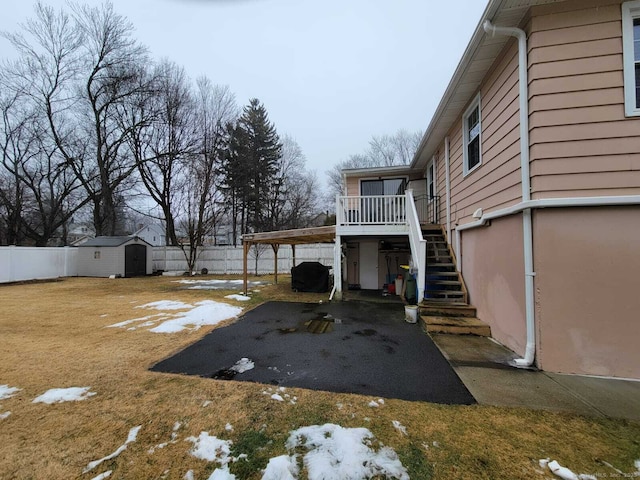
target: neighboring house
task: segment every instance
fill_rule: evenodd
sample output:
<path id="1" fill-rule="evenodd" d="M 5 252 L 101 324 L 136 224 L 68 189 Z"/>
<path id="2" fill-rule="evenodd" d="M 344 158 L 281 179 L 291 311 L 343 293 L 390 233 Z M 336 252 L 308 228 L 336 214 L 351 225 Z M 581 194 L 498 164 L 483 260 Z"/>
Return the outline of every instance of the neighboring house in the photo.
<path id="1" fill-rule="evenodd" d="M 138 224 L 138 230 L 130 236 L 137 237 L 142 239 L 148 243 L 153 246 L 163 246 L 167 245 L 166 240 L 166 234 L 165 230 L 163 226 L 159 224 L 152 224 L 146 225 Z"/>
<path id="2" fill-rule="evenodd" d="M 483 15 L 435 113 L 410 166 L 343 171 L 347 196 L 338 197 L 336 232 L 337 295 L 349 284 L 378 290 L 386 281 L 386 257 L 407 254 L 416 273 L 419 299 L 431 303 L 470 303 L 477 308 L 477 317 L 490 325 L 492 337 L 524 357 L 517 362 L 521 366 L 533 365 L 548 371 L 640 379 L 638 274 L 640 266 L 640 1 L 613 1 L 491 0 Z"/>

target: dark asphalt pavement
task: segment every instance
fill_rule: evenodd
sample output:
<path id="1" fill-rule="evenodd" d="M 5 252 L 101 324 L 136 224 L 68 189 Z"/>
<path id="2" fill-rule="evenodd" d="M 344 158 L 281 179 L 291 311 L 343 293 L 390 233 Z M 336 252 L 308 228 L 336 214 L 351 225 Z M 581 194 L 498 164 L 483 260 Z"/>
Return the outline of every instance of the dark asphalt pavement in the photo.
<path id="1" fill-rule="evenodd" d="M 294 387 L 447 404 L 473 404 L 475 400 L 430 338 L 420 330 L 419 325 L 405 322 L 403 305 L 362 302 L 346 302 L 319 304 L 268 302 L 241 316 L 236 323 L 215 330 L 184 350 L 152 367 L 152 371 L 178 373 L 255 382 L 288 387 Z M 255 368 L 235 375 L 228 370 L 244 356 L 255 362 Z M 308 329 L 321 330 L 328 326 L 326 333 L 313 333 Z"/>

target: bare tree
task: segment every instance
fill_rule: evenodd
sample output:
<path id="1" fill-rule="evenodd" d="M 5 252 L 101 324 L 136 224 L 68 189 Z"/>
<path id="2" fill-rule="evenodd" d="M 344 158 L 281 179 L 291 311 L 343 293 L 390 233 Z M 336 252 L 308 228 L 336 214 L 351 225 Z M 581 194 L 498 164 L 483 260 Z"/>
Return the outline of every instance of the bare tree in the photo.
<path id="1" fill-rule="evenodd" d="M 281 138 L 282 148 L 282 155 L 271 188 L 268 205 L 268 215 L 271 221 L 271 229 L 276 230 L 306 227 L 318 211 L 318 194 L 319 190 L 315 173 L 306 171 L 306 159 L 298 143 L 291 136 L 285 135 Z"/>
<path id="2" fill-rule="evenodd" d="M 333 197 L 337 194 L 343 194 L 342 169 L 381 167 L 401 165 L 407 165 L 412 161 L 413 157 L 419 146 L 422 136 L 422 131 L 408 132 L 404 130 L 398 130 L 394 135 L 373 136 L 369 143 L 368 149 L 362 154 L 351 155 L 346 159 L 334 165 L 327 173 L 329 181 L 329 195 Z"/>
<path id="3" fill-rule="evenodd" d="M 22 87 L 35 85 L 51 96 L 55 96 L 55 89 L 42 77 L 38 79 L 36 74 L 29 85 L 20 80 L 20 73 L 30 67 L 18 63 L 19 68 L 9 75 L 5 69 L 0 76 L 3 93 L 0 99 L 0 154 L 6 182 L 13 188 L 11 194 L 5 188 L 0 196 L 4 211 L 5 221 L 9 231 L 14 232 L 8 242 L 24 241 L 19 236 L 27 237 L 38 246 L 45 246 L 69 220 L 73 214 L 85 204 L 87 199 L 78 193 L 80 185 L 53 142 L 47 134 L 46 117 L 40 109 L 33 89 L 23 91 Z M 63 235 L 62 243 L 67 243 Z"/>
<path id="4" fill-rule="evenodd" d="M 97 235 L 116 235 L 117 221 L 116 199 L 123 184 L 136 169 L 136 164 L 126 142 L 135 130 L 144 126 L 150 119 L 145 117 L 132 117 L 128 115 L 130 103 L 140 101 L 140 97 L 152 93 L 152 83 L 144 68 L 148 62 L 147 50 L 132 37 L 134 29 L 130 22 L 115 12 L 111 4 L 106 3 L 99 7 L 73 6 L 74 16 L 82 42 L 80 58 L 82 62 L 82 82 L 83 92 L 79 99 L 83 108 L 82 125 L 86 125 L 84 137 L 92 140 L 90 151 L 72 152 L 64 144 L 61 148 L 92 201 L 94 223 Z"/>
<path id="5" fill-rule="evenodd" d="M 155 95 L 147 96 L 136 106 L 137 113 L 141 118 L 146 115 L 145 110 L 151 113 L 151 121 L 141 128 L 134 130 L 130 136 L 131 149 L 136 160 L 140 177 L 146 190 L 161 211 L 165 226 L 167 243 L 171 245 L 179 245 L 179 240 L 176 228 L 176 217 L 179 213 L 181 193 L 187 185 L 187 160 L 195 155 L 199 146 L 199 140 L 195 114 L 195 103 L 188 79 L 183 69 L 174 63 L 164 60 L 156 67 L 153 76 Z"/>
<path id="6" fill-rule="evenodd" d="M 129 179 L 136 166 L 126 142 L 132 131 L 144 124 L 147 118 L 136 118 L 135 124 L 127 114 L 129 103 L 139 101 L 140 95 L 149 89 L 145 67 L 148 61 L 146 50 L 132 38 L 133 27 L 125 18 L 115 13 L 111 4 L 106 3 L 98 7 L 71 5 L 73 17 L 37 3 L 35 10 L 37 15 L 23 26 L 23 32 L 5 35 L 20 55 L 15 67 L 13 77 L 15 88 L 30 96 L 45 119 L 49 136 L 65 163 L 70 167 L 91 201 L 96 234 L 115 234 L 117 227 L 117 198 L 124 196 L 128 186 L 124 182 Z"/>
<path id="7" fill-rule="evenodd" d="M 234 121 L 238 113 L 235 98 L 228 88 L 214 85 L 205 76 L 197 80 L 196 111 L 195 121 L 198 129 L 199 143 L 196 153 L 188 157 L 185 168 L 187 181 L 183 191 L 180 225 L 189 246 L 180 243 L 190 270 L 193 271 L 198 255 L 198 248 L 203 245 L 208 235 L 215 236 L 216 230 L 224 212 L 221 194 L 217 188 L 217 175 L 227 139 L 225 125 Z"/>

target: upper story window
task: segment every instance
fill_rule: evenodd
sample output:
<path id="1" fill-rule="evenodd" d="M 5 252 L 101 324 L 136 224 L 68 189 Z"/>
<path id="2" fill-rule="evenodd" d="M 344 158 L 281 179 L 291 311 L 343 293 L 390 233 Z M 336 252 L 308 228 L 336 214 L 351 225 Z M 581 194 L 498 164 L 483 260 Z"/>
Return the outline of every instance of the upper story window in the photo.
<path id="1" fill-rule="evenodd" d="M 636 0 L 623 3 L 622 8 L 623 55 L 624 69 L 624 82 L 625 112 L 626 116 L 640 116 L 640 0 Z"/>
<path id="2" fill-rule="evenodd" d="M 480 95 L 479 93 L 465 112 L 463 116 L 463 173 L 466 175 L 480 166 L 482 162 L 481 149 L 481 112 Z"/>

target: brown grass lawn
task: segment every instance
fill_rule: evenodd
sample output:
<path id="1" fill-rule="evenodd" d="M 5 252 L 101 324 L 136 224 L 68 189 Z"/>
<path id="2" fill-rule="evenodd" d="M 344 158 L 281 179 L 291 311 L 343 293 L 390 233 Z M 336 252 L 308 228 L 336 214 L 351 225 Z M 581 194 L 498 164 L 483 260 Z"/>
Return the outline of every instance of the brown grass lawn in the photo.
<path id="1" fill-rule="evenodd" d="M 182 479 L 188 470 L 193 470 L 196 479 L 206 479 L 217 466 L 189 455 L 192 444 L 184 440 L 203 431 L 234 442 L 235 454 L 246 453 L 249 457 L 230 466 L 238 479 L 258 479 L 269 458 L 286 453 L 284 444 L 292 428 L 329 422 L 348 427 L 368 427 L 379 441 L 395 449 L 413 479 L 524 479 L 553 477 L 540 471 L 537 460 L 550 457 L 577 472 L 613 477 L 616 473 L 605 461 L 624 472 L 634 472 L 634 460 L 640 459 L 640 424 L 537 411 L 477 406 L 446 406 L 388 399 L 380 408 L 368 407 L 371 397 L 290 389 L 286 392 L 299 398 L 296 404 L 280 403 L 263 394 L 264 385 L 149 372 L 149 366 L 205 336 L 213 327 L 171 334 L 150 333 L 148 329 L 104 328 L 111 324 L 145 315 L 134 306 L 162 299 L 192 302 L 207 299 L 220 300 L 249 309 L 267 300 L 326 301 L 326 295 L 291 293 L 287 276 L 278 284 L 265 287 L 245 304 L 221 298 L 230 291 L 183 290 L 170 276 L 119 280 L 75 278 L 56 282 L 0 286 L 0 383 L 21 389 L 15 396 L 0 401 L 0 413 L 11 411 L 11 415 L 0 421 L 0 479 L 90 479 L 107 470 L 114 470 L 110 479 Z M 48 389 L 88 385 L 96 395 L 84 401 L 53 404 L 32 403 L 33 399 Z M 123 444 L 131 427 L 142 425 L 137 440 L 118 456 L 87 473 L 81 473 L 88 462 L 106 456 Z M 149 448 L 170 440 L 174 423 L 181 422 L 176 442 L 149 454 Z M 408 436 L 401 435 L 391 424 L 396 419 L 407 427 Z M 224 430 L 228 422 L 234 430 Z"/>

